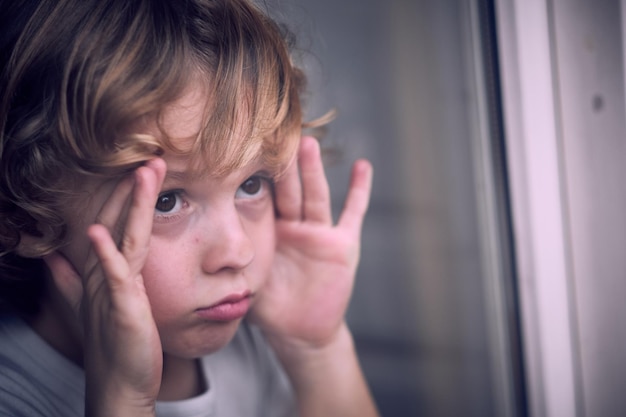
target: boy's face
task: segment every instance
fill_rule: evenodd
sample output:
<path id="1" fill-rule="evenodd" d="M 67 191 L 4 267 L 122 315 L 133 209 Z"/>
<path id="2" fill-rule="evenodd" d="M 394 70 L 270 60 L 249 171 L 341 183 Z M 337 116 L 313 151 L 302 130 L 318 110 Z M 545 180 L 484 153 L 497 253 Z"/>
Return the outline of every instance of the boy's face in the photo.
<path id="1" fill-rule="evenodd" d="M 275 246 L 274 213 L 270 174 L 259 160 L 222 177 L 194 176 L 188 169 L 188 162 L 186 158 L 166 153 L 163 158 L 167 164 L 167 172 L 160 195 L 156 203 L 148 257 L 142 273 L 146 289 L 165 352 L 176 356 L 188 358 L 198 357 L 223 347 L 233 336 L 242 318 L 254 301 L 254 297 L 268 277 L 273 261 Z M 98 212 L 107 200 L 116 184 L 106 183 L 98 187 L 85 202 L 87 208 L 80 217 L 68 212 L 70 245 L 63 251 L 78 271 L 82 271 L 88 254 L 89 242 L 85 234 L 86 228 L 95 221 Z M 197 93 L 185 97 L 165 115 L 165 128 L 172 137 L 187 137 L 197 130 L 202 115 Z M 85 184 L 86 189 L 92 189 L 90 184 Z"/>

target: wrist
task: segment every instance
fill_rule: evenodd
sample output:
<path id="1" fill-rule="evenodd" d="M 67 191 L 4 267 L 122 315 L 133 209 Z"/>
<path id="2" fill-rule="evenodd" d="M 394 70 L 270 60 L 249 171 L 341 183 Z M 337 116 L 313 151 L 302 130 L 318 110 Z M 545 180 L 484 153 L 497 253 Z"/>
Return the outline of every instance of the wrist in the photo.
<path id="1" fill-rule="evenodd" d="M 360 366 L 351 332 L 346 324 L 342 323 L 331 339 L 322 345 L 306 343 L 282 338 L 277 339 L 269 337 L 270 342 L 289 377 L 294 388 L 298 404 L 299 413 L 304 417 L 312 416 L 333 415 L 367 417 L 379 416 Z"/>
<path id="2" fill-rule="evenodd" d="M 133 389 L 111 381 L 100 381 L 97 383 L 90 383 L 87 381 L 86 387 L 85 410 L 85 416 L 90 417 L 154 417 L 156 399 L 145 395 Z"/>
<path id="3" fill-rule="evenodd" d="M 272 347 L 278 358 L 289 373 L 297 377 L 298 374 L 303 374 L 310 375 L 315 374 L 317 370 L 327 367 L 331 367 L 345 363 L 345 358 L 356 358 L 356 353 L 351 332 L 344 321 L 331 336 L 323 340 L 319 340 L 313 343 L 295 338 L 266 334 L 268 341 Z"/>

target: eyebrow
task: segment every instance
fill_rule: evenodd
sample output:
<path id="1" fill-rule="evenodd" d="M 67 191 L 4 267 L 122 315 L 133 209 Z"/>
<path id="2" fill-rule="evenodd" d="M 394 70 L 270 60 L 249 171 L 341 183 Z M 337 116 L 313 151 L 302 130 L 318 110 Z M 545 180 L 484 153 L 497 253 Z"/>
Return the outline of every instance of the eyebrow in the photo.
<path id="1" fill-rule="evenodd" d="M 211 174 L 207 172 L 188 170 L 172 170 L 168 169 L 165 175 L 164 184 L 171 182 L 179 183 L 190 182 L 201 178 L 204 176 Z M 259 157 L 251 162 L 248 166 L 251 172 L 262 169 L 263 165 Z"/>
<path id="2" fill-rule="evenodd" d="M 191 177 L 196 176 L 191 174 L 187 171 L 177 171 L 167 170 L 165 177 L 165 180 L 171 179 L 169 180 L 183 181 L 188 179 Z"/>
<path id="3" fill-rule="evenodd" d="M 172 183 L 170 182 L 178 183 L 182 183 L 186 182 L 191 181 L 200 177 L 201 176 L 199 173 L 195 173 L 187 171 L 167 170 L 163 183 L 163 184 Z"/>

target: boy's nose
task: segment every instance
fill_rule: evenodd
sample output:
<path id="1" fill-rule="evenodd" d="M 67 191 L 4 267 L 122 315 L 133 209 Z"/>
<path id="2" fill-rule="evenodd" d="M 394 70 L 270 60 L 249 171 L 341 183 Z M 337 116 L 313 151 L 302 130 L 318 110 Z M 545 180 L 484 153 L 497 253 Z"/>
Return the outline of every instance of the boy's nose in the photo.
<path id="1" fill-rule="evenodd" d="M 220 221 L 214 223 L 214 227 L 206 232 L 212 234 L 209 236 L 205 236 L 204 240 L 210 242 L 203 256 L 202 269 L 209 274 L 216 274 L 222 271 L 237 271 L 242 269 L 251 263 L 255 256 L 255 252 L 253 242 L 246 231 L 241 219 L 235 210 L 227 214 L 220 217 Z"/>

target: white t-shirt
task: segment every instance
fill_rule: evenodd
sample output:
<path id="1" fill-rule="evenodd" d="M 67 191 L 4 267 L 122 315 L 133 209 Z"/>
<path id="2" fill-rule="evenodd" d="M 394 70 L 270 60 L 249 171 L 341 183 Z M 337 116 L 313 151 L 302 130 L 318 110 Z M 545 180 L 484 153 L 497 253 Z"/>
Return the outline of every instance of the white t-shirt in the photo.
<path id="1" fill-rule="evenodd" d="M 271 350 L 257 328 L 244 322 L 231 342 L 221 350 L 201 359 L 207 390 L 201 395 L 187 400 L 168 402 L 156 402 L 156 413 L 158 417 L 243 417 L 261 416 L 266 417 L 295 415 L 295 401 L 289 382 Z M 13 316 L 0 316 L 0 417 L 84 417 L 84 371 L 52 348 L 21 320 Z"/>

